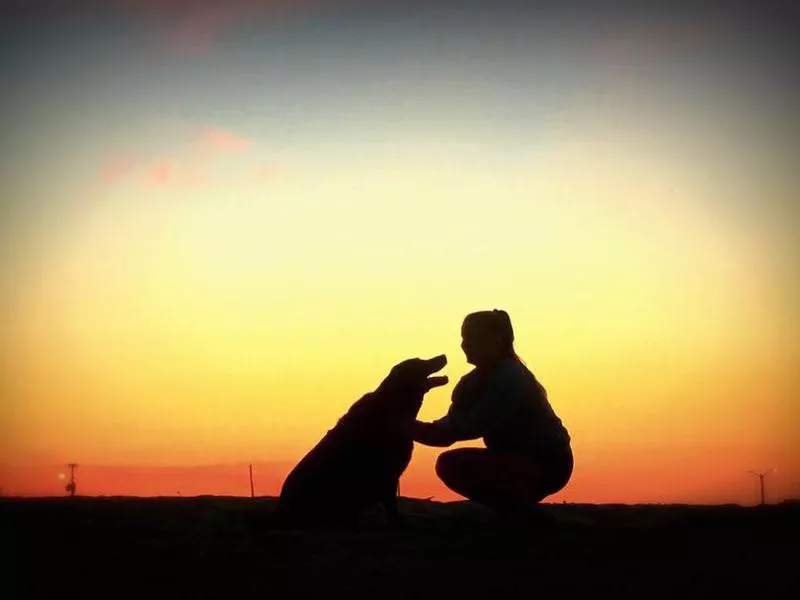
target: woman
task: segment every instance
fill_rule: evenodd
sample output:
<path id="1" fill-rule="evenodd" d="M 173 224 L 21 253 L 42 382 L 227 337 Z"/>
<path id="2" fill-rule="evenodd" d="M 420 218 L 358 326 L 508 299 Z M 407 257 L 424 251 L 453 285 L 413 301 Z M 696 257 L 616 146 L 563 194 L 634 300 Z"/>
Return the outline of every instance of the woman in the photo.
<path id="1" fill-rule="evenodd" d="M 449 488 L 467 498 L 491 508 L 504 515 L 524 512 L 566 485 L 572 475 L 573 461 L 568 432 L 550 406 L 545 389 L 516 354 L 513 347 L 514 335 L 509 315 L 503 310 L 472 312 L 463 321 L 461 346 L 468 362 L 476 367 L 458 382 L 452 393 L 451 405 L 446 416 L 430 423 L 416 421 L 413 428 L 414 440 L 425 445 L 446 447 L 460 441 L 483 438 L 486 448 L 462 448 L 443 452 L 436 462 L 436 473 Z"/>

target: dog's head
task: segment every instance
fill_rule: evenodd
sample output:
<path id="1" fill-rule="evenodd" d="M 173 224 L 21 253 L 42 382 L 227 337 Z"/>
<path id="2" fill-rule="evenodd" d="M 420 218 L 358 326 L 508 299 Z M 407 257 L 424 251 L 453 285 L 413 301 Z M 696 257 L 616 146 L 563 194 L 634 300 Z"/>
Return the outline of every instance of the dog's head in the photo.
<path id="1" fill-rule="evenodd" d="M 415 417 L 420 408 L 424 395 L 432 388 L 446 385 L 449 381 L 447 376 L 433 376 L 433 374 L 440 370 L 448 363 L 445 354 L 428 359 L 413 358 L 404 361 L 394 366 L 378 388 L 375 393 L 386 397 L 396 409 L 405 415 Z"/>

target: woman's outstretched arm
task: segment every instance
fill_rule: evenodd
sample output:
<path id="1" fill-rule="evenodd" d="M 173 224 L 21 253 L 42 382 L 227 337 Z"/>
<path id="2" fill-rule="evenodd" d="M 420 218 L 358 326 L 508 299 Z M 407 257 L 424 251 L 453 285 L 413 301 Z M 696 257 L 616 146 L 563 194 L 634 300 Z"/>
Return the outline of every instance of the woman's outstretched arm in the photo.
<path id="1" fill-rule="evenodd" d="M 457 441 L 447 427 L 436 422 L 430 423 L 418 421 L 413 421 L 411 434 L 414 441 L 428 446 L 441 447 L 446 447 L 451 445 Z"/>
<path id="2" fill-rule="evenodd" d="M 414 441 L 425 445 L 437 447 L 447 447 L 456 442 L 476 439 L 482 437 L 482 424 L 471 417 L 470 411 L 471 401 L 463 402 L 465 383 L 468 388 L 473 385 L 474 377 L 468 374 L 460 380 L 454 388 L 450 406 L 446 415 L 438 420 L 429 423 L 416 420 L 411 424 L 411 436 Z"/>

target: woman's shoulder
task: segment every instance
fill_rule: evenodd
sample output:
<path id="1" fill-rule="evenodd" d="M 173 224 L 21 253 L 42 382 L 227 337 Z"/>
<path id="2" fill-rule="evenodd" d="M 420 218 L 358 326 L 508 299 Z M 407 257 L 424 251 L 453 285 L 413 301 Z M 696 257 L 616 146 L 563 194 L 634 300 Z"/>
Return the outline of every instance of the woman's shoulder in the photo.
<path id="1" fill-rule="evenodd" d="M 462 392 L 467 389 L 471 389 L 476 386 L 479 378 L 479 374 L 476 369 L 473 369 L 460 377 L 453 389 L 453 393 Z"/>
<path id="2" fill-rule="evenodd" d="M 496 386 L 505 388 L 524 395 L 538 396 L 542 394 L 546 394 L 543 387 L 530 369 L 517 359 L 510 359 L 499 366 L 496 376 L 495 381 Z"/>
<path id="3" fill-rule="evenodd" d="M 508 358 L 498 365 L 496 372 L 496 378 L 500 380 L 516 383 L 529 382 L 536 379 L 532 372 L 522 362 L 515 358 Z"/>
<path id="4" fill-rule="evenodd" d="M 452 395 L 454 400 L 469 395 L 475 394 L 482 390 L 496 393 L 506 390 L 533 389 L 538 386 L 538 382 L 531 371 L 523 364 L 515 359 L 508 359 L 495 366 L 491 371 L 483 372 L 477 369 L 473 369 L 461 377 L 454 387 Z"/>

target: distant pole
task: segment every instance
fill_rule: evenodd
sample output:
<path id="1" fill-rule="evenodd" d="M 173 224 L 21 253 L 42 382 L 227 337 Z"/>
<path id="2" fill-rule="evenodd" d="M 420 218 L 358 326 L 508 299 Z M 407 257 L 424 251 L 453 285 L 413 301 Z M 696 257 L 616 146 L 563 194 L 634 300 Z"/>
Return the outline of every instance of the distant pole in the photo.
<path id="1" fill-rule="evenodd" d="M 66 485 L 66 490 L 70 496 L 75 496 L 76 492 L 76 483 L 74 474 L 74 470 L 78 465 L 74 463 L 70 463 L 66 466 L 68 466 L 70 470 L 70 481 Z"/>
<path id="2" fill-rule="evenodd" d="M 250 464 L 249 467 L 249 472 L 250 488 L 251 498 L 254 498 L 254 488 L 253 475 L 252 464 Z"/>
<path id="3" fill-rule="evenodd" d="M 764 479 L 766 475 L 775 470 L 776 469 L 770 469 L 762 473 L 759 473 L 752 470 L 748 472 L 759 477 L 760 483 L 760 491 L 761 505 L 765 505 L 765 490 Z"/>

